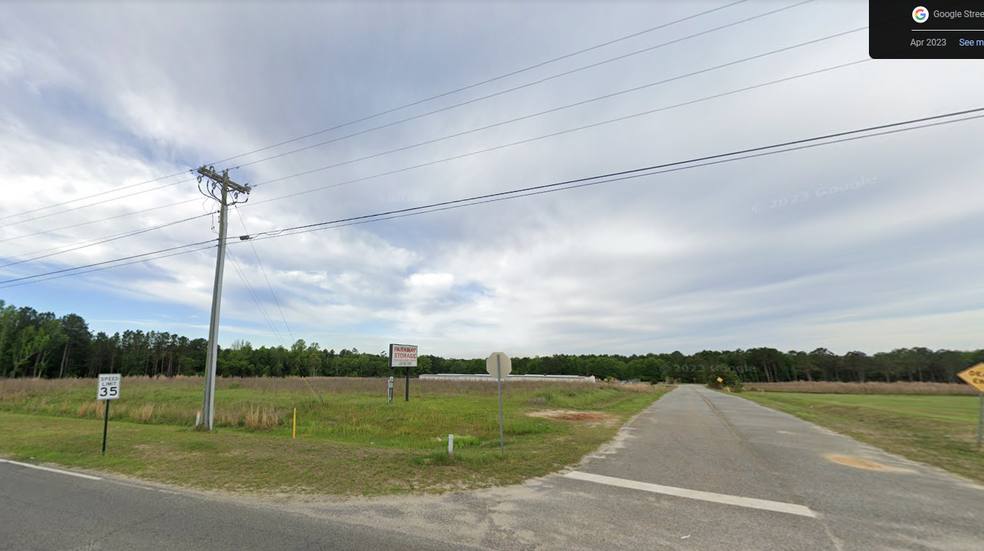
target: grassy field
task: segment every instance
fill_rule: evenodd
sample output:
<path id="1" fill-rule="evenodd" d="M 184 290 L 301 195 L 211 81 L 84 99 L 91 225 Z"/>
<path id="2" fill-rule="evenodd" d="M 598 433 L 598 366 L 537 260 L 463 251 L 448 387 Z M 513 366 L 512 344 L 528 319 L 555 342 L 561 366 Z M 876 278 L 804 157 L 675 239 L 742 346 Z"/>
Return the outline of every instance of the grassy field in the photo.
<path id="1" fill-rule="evenodd" d="M 796 382 L 766 383 L 745 383 L 745 391 L 813 393 L 828 394 L 878 394 L 911 395 L 977 395 L 977 391 L 969 385 L 961 383 L 939 383 L 905 382 L 888 383 L 880 382 L 852 383 L 838 382 L 813 382 L 800 381 Z"/>
<path id="2" fill-rule="evenodd" d="M 984 453 L 976 448 L 976 433 L 978 418 L 978 398 L 971 396 L 944 395 L 836 394 L 764 392 L 743 392 L 741 396 L 763 405 L 785 412 L 896 454 L 984 482 Z"/>
<path id="3" fill-rule="evenodd" d="M 500 455 L 496 385 L 484 382 L 411 380 L 410 402 L 404 402 L 402 381 L 397 381 L 393 405 L 386 404 L 384 379 L 219 379 L 216 390 L 215 428 L 210 434 L 193 429 L 204 385 L 201 378 L 125 379 L 121 384 L 121 398 L 111 404 L 107 455 L 101 456 L 103 403 L 95 401 L 95 380 L 0 380 L 0 455 L 20 460 L 105 471 L 194 488 L 245 491 L 338 494 L 380 494 L 474 488 L 514 483 L 571 465 L 612 437 L 622 423 L 657 399 L 663 392 L 651 385 L 615 385 L 560 382 L 509 382 L 503 390 L 506 455 Z M 447 455 L 447 434 L 455 434 L 455 455 Z M 297 438 L 292 438 L 293 408 L 297 408 Z"/>

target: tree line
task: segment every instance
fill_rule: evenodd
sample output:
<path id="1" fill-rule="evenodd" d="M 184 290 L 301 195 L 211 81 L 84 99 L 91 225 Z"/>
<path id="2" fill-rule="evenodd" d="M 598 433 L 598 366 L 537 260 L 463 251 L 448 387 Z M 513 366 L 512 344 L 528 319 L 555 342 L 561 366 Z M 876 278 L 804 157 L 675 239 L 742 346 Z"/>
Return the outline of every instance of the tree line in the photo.
<path id="1" fill-rule="evenodd" d="M 902 348 L 870 355 L 856 350 L 840 355 L 821 347 L 809 352 L 760 347 L 746 350 L 657 353 L 626 355 L 557 355 L 512 358 L 514 374 L 591 375 L 601 379 L 696 382 L 708 382 L 723 370 L 746 382 L 825 381 L 861 382 L 875 381 L 955 382 L 955 373 L 984 360 L 984 351 L 932 350 L 924 347 Z M 16 307 L 0 300 L 0 377 L 68 378 L 93 377 L 100 373 L 120 373 L 126 376 L 170 377 L 177 375 L 196 376 L 204 373 L 208 340 L 201 338 L 192 339 L 167 332 L 129 330 L 119 333 L 91 332 L 85 320 L 75 313 L 60 317 L 28 307 Z M 383 377 L 391 375 L 386 351 L 371 353 L 345 349 L 338 351 L 299 339 L 288 348 L 281 346 L 256 348 L 241 339 L 218 351 L 217 366 L 218 376 L 255 377 L 317 376 L 360 377 Z M 410 370 L 412 376 L 430 373 L 485 373 L 485 359 L 456 359 L 424 354 L 418 357 L 418 365 Z"/>

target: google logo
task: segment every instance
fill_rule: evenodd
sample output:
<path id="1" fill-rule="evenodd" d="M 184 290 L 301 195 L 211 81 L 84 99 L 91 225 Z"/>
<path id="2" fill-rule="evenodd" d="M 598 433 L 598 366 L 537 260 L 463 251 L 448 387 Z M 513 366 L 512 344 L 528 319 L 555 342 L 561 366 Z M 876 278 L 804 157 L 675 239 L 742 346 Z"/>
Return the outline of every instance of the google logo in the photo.
<path id="1" fill-rule="evenodd" d="M 912 16 L 915 22 L 919 23 L 923 23 L 927 21 L 929 14 L 928 10 L 925 7 L 919 6 L 912 11 Z"/>

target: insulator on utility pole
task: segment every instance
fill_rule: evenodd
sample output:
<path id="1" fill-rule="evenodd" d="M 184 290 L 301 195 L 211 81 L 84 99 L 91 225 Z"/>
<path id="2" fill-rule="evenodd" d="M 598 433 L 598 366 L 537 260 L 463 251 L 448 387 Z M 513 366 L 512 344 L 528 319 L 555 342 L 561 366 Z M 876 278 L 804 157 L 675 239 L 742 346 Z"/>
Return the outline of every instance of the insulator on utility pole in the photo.
<path id="1" fill-rule="evenodd" d="M 237 203 L 240 195 L 248 196 L 251 188 L 247 185 L 241 185 L 229 180 L 227 168 L 220 174 L 211 167 L 202 166 L 197 170 L 198 174 L 199 189 L 202 193 L 215 199 L 220 203 L 218 247 L 211 310 L 211 314 L 205 374 L 205 383 L 202 413 L 199 426 L 205 430 L 213 430 L 214 395 L 217 357 L 217 345 L 219 325 L 222 287 L 228 222 L 227 211 L 229 203 L 228 198 L 230 190 L 233 195 L 233 204 Z M 201 185 L 203 177 L 209 180 L 205 190 Z"/>

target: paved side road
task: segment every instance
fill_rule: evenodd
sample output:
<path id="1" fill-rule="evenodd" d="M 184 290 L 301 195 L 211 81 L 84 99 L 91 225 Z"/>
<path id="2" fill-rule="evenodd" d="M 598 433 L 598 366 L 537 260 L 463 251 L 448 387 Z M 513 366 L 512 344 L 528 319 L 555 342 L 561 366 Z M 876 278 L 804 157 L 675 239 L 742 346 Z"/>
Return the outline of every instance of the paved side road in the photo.
<path id="1" fill-rule="evenodd" d="M 400 497 L 339 502 L 311 497 L 275 502 L 247 501 L 192 494 L 110 480 L 95 481 L 0 463 L 0 549 L 43 550 L 158 549 L 162 550 L 337 549 L 655 550 L 670 549 L 739 551 L 848 550 L 881 551 L 915 550 L 978 551 L 984 548 L 984 487 L 932 468 L 921 466 L 740 398 L 685 385 L 669 393 L 622 429 L 617 438 L 573 470 L 516 486 L 438 496 Z"/>
<path id="2" fill-rule="evenodd" d="M 521 486 L 414 500 L 391 499 L 349 504 L 292 504 L 293 510 L 321 518 L 355 520 L 475 544 L 494 549 L 614 549 L 637 550 L 672 549 L 737 551 L 850 550 L 877 551 L 981 551 L 984 547 L 984 487 L 933 468 L 921 466 L 744 399 L 695 386 L 683 386 L 671 392 L 623 428 L 617 440 L 568 473 L 542 478 Z"/>
<path id="3" fill-rule="evenodd" d="M 448 550 L 468 547 L 344 521 L 328 521 L 278 510 L 274 507 L 258 507 L 209 498 L 199 495 L 110 479 L 94 480 L 0 462 L 0 551 L 121 551 L 164 550 L 199 551 L 294 550 Z"/>

